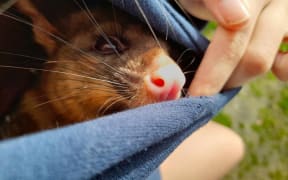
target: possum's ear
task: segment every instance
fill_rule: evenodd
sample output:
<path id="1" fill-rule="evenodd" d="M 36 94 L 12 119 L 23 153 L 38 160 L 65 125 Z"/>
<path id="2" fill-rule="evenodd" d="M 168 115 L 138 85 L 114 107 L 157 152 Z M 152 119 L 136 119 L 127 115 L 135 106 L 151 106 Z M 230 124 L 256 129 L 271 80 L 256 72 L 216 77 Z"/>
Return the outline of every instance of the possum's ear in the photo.
<path id="1" fill-rule="evenodd" d="M 16 5 L 17 9 L 24 15 L 30 18 L 32 22 L 33 26 L 34 27 L 32 27 L 36 42 L 40 44 L 46 51 L 49 55 L 53 54 L 56 50 L 57 48 L 57 44 L 56 39 L 52 36 L 57 36 L 58 32 L 56 28 L 54 27 L 36 7 L 30 0 L 19 0 Z"/>

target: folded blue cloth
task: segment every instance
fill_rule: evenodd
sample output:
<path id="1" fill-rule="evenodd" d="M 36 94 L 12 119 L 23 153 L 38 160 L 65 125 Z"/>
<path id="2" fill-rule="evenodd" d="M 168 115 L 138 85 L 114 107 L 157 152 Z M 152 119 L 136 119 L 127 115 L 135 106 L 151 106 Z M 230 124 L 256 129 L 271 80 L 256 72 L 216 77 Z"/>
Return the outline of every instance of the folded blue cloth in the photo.
<path id="1" fill-rule="evenodd" d="M 184 98 L 177 101 L 173 101 L 150 105 L 133 110 L 128 111 L 115 114 L 94 120 L 70 126 L 11 140 L 5 141 L 0 144 L 0 179 L 87 179 L 91 178 L 100 179 L 144 179 L 171 153 L 182 140 L 213 117 L 218 111 L 238 90 L 236 90 L 210 97 L 188 98 Z"/>
<path id="2" fill-rule="evenodd" d="M 0 179 L 110 179 L 146 179 L 159 165 L 187 136 L 207 122 L 237 93 L 239 89 L 234 90 L 209 97 L 189 97 L 174 101 L 170 101 L 146 106 L 111 115 L 94 120 L 61 128 L 42 132 L 22 137 L 0 142 Z M 139 12 L 144 11 L 152 26 L 163 33 L 169 31 L 168 35 L 172 38 L 185 46 L 193 49 L 202 55 L 209 42 L 199 34 L 198 30 L 189 23 L 164 0 L 142 0 L 136 1 L 126 0 L 110 0 L 116 5 L 139 17 L 146 21 Z M 137 2 L 142 6 L 140 11 Z"/>
<path id="3" fill-rule="evenodd" d="M 137 17 L 141 19 L 144 23 L 151 24 L 154 29 L 162 33 L 172 39 L 188 48 L 192 49 L 198 55 L 203 55 L 209 43 L 207 39 L 202 36 L 197 28 L 193 27 L 191 23 L 171 6 L 168 0 L 123 0 L 109 0 L 114 4 L 126 11 L 132 15 Z"/>

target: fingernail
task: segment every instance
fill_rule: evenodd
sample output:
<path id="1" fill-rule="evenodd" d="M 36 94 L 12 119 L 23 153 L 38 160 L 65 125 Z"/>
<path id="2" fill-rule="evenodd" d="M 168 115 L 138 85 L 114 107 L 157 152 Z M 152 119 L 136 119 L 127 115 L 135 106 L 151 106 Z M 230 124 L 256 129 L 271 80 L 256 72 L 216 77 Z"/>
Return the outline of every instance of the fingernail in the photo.
<path id="1" fill-rule="evenodd" d="M 228 25 L 237 25 L 242 23 L 248 20 L 250 16 L 249 12 L 243 1 L 244 0 L 220 0 L 219 5 L 219 13 L 221 14 L 225 24 Z"/>

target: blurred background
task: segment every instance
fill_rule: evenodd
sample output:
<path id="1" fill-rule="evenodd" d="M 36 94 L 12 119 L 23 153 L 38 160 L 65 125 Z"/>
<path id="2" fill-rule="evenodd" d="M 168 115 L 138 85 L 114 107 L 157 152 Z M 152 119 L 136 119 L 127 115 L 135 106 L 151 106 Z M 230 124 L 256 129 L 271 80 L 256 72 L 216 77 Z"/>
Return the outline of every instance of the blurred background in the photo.
<path id="1" fill-rule="evenodd" d="M 214 120 L 232 129 L 242 137 L 246 145 L 246 153 L 242 162 L 230 173 L 223 180 L 249 180 L 253 179 L 258 180 L 288 180 L 288 84 L 278 81 L 271 72 L 252 81 L 244 86 L 239 95 L 226 106 L 218 115 Z M 216 27 L 215 23 L 209 23 L 207 27 L 206 27 L 203 32 L 209 39 L 213 34 L 213 32 Z M 282 48 L 287 48 L 287 46 Z"/>

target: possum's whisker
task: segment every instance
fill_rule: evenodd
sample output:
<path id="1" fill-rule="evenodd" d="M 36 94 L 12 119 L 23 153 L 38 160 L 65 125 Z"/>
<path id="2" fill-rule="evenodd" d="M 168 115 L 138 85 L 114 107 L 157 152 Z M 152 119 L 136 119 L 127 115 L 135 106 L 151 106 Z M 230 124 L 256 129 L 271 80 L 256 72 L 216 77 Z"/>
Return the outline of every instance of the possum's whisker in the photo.
<path id="1" fill-rule="evenodd" d="M 104 80 L 111 80 L 111 79 L 103 75 L 97 74 L 92 74 L 85 71 L 76 70 L 75 68 L 70 68 L 61 66 L 54 69 L 60 72 L 66 72 L 71 71 L 71 73 L 82 75 L 84 75 L 88 77 L 99 78 L 103 79 Z M 94 71 L 96 70 L 91 68 L 92 71 Z M 114 83 L 116 83 L 115 81 Z"/>
<path id="2" fill-rule="evenodd" d="M 158 39 L 156 34 L 154 30 L 153 29 L 153 28 L 150 23 L 147 16 L 146 15 L 140 4 L 138 0 L 134 0 L 134 3 L 135 1 L 137 7 L 145 21 L 155 40 L 159 47 L 162 48 L 159 40 Z"/>
<path id="3" fill-rule="evenodd" d="M 74 46 L 73 45 L 62 38 L 54 34 L 47 31 L 41 27 L 39 26 L 37 26 L 25 20 L 20 18 L 13 14 L 6 11 L 6 12 L 1 14 L 1 15 L 11 19 L 29 26 L 33 27 L 39 31 L 40 31 L 48 35 L 54 39 L 66 45 L 75 51 L 81 53 L 81 54 L 93 59 L 95 59 L 96 58 L 92 56 L 81 49 Z M 103 64 L 116 72 L 118 71 L 115 68 L 108 64 L 104 62 L 101 63 Z"/>
<path id="4" fill-rule="evenodd" d="M 54 61 L 47 61 L 44 59 L 31 56 L 27 55 L 20 54 L 16 53 L 1 51 L 0 50 L 0 54 L 11 55 L 15 56 L 22 57 L 29 59 L 29 61 L 33 61 L 40 62 L 46 64 L 71 64 L 71 61 L 66 60 L 65 62 L 64 60 L 58 61 L 60 60 Z M 61 65 L 60 69 L 58 66 L 59 71 L 58 69 L 59 72 L 62 67 L 64 70 L 68 70 L 73 71 L 73 73 L 78 73 L 84 75 L 84 74 L 88 76 L 90 76 L 92 75 L 83 71 L 79 71 L 74 69 L 66 68 L 68 67 L 63 67 Z M 109 80 L 108 77 L 104 76 L 97 75 L 97 78 L 100 78 L 104 79 Z M 122 84 L 119 83 L 119 85 L 117 87 Z M 21 64 L 23 64 L 22 62 Z M 62 71 L 64 72 L 66 71 Z M 87 80 L 86 82 L 88 82 Z M 94 81 L 93 83 L 95 83 Z"/>
<path id="5" fill-rule="evenodd" d="M 65 81 L 69 81 L 80 82 L 84 84 L 85 82 L 88 85 L 92 85 L 96 87 L 98 87 L 100 85 L 103 87 L 111 88 L 111 85 L 109 84 L 103 84 L 103 82 L 98 80 L 95 81 L 95 80 L 92 81 L 80 79 L 74 79 L 70 77 L 69 78 L 65 77 L 61 78 L 62 77 L 56 77 L 52 78 L 56 81 L 58 80 Z M 119 90 L 126 89 L 130 88 L 126 85 L 126 84 L 114 82 L 113 87 L 119 88 Z M 103 81 L 104 80 L 112 80 L 110 79 L 105 78 L 105 79 L 103 77 Z M 128 89 L 127 92 L 129 92 Z M 99 78 L 101 78 L 100 76 Z"/>
<path id="6" fill-rule="evenodd" d="M 195 26 L 195 22 L 192 20 L 191 16 L 185 9 L 178 0 L 174 0 L 174 1 L 176 4 L 180 9 L 191 24 L 192 24 L 196 27 L 198 26 Z"/>
<path id="7" fill-rule="evenodd" d="M 58 59 L 55 61 L 48 60 L 44 58 L 41 58 L 29 55 L 17 53 L 6 51 L 0 51 L 0 54 L 5 55 L 9 55 L 18 57 L 22 57 L 28 59 L 32 61 L 37 61 L 41 62 L 45 64 L 61 63 L 70 63 L 72 62 L 68 60 L 64 60 Z"/>
<path id="8" fill-rule="evenodd" d="M 83 61 L 79 61 L 63 60 L 58 60 L 54 61 L 49 61 L 44 64 L 59 64 L 61 65 L 55 68 L 59 70 L 57 71 L 62 71 L 64 72 L 68 70 L 74 73 L 75 73 L 88 76 L 90 77 L 94 77 L 99 78 L 110 80 L 110 78 L 104 75 L 96 74 L 92 72 L 95 72 L 95 62 L 93 62 L 93 64 L 84 63 Z M 77 70 L 75 68 L 71 67 L 71 68 L 68 67 L 73 65 L 73 63 L 82 67 L 84 67 L 80 69 L 86 69 L 85 71 Z M 105 69 L 107 72 L 111 72 L 109 70 Z M 98 62 L 99 64 L 102 62 Z M 87 70 L 91 70 L 91 74 L 90 71 Z"/>
<path id="9" fill-rule="evenodd" d="M 184 74 L 186 75 L 191 73 L 195 73 L 197 71 L 194 70 L 192 71 L 185 71 Z"/>
<path id="10" fill-rule="evenodd" d="M 160 8 L 162 13 L 163 13 L 164 16 L 166 21 L 166 37 L 165 35 L 166 40 L 168 40 L 169 32 L 169 26 L 174 36 L 174 38 L 178 39 L 177 38 L 176 34 L 174 28 L 174 27 L 170 21 L 169 17 L 168 19 L 169 15 L 169 14 L 166 10 L 163 4 L 162 5 L 162 1 L 155 1 Z"/>
<path id="11" fill-rule="evenodd" d="M 5 51 L 0 51 L 0 54 L 21 57 L 28 59 L 28 62 L 27 61 L 21 62 L 21 64 L 25 64 L 29 62 L 33 61 L 34 62 L 40 62 L 44 64 L 59 64 L 63 65 L 67 64 L 71 65 L 72 61 L 67 60 L 63 60 L 57 59 L 56 61 L 52 61 L 44 59 L 45 58 L 40 58 L 28 55 L 16 53 Z M 75 73 L 84 74 L 82 75 L 93 76 L 90 74 L 86 72 L 88 71 L 81 71 L 69 68 L 62 66 L 58 69 L 63 68 L 65 70 L 69 70 L 74 72 Z M 82 65 L 86 65 L 81 61 L 73 61 L 73 63 L 78 63 Z M 94 70 L 93 67 L 91 67 L 87 65 L 86 68 L 91 68 L 89 69 Z M 106 77 L 102 76 L 104 77 L 102 78 L 108 78 Z"/>
<path id="12" fill-rule="evenodd" d="M 97 114 L 102 115 L 104 115 L 107 110 L 117 103 L 121 101 L 125 101 L 123 100 L 127 99 L 121 96 L 115 96 L 117 97 L 112 97 L 107 99 L 102 105 L 97 112 Z"/>
<path id="13" fill-rule="evenodd" d="M 92 85 L 96 87 L 99 87 L 100 84 L 102 87 L 106 87 L 111 89 L 111 85 L 109 84 L 103 84 L 102 82 L 96 81 L 92 81 L 80 79 L 74 79 L 70 77 L 68 79 L 67 77 L 63 78 L 61 78 L 57 77 L 53 79 L 56 81 L 59 80 L 63 81 L 67 81 L 67 80 L 69 81 L 80 82 L 84 84 L 85 83 L 87 85 Z M 125 84 L 119 83 L 115 82 L 113 85 L 113 87 L 119 88 L 119 91 L 124 90 L 126 89 L 128 93 L 131 90 L 128 90 L 129 87 Z M 106 79 L 109 80 L 111 79 Z"/>
<path id="14" fill-rule="evenodd" d="M 82 65 L 84 68 L 84 66 L 89 69 L 92 70 L 93 73 L 95 70 L 95 65 L 99 64 L 103 64 L 103 62 L 95 61 L 95 59 L 92 59 L 82 55 L 79 55 L 86 60 L 85 63 L 82 61 L 77 62 Z M 117 76 L 123 76 L 124 74 L 120 71 L 115 68 L 114 67 L 115 71 L 112 72 L 117 74 Z M 112 74 L 111 73 L 110 69 L 106 68 L 102 70 L 106 71 L 108 74 Z"/>
<path id="15" fill-rule="evenodd" d="M 59 101 L 74 97 L 76 93 L 71 93 L 65 96 L 59 97 L 52 99 L 49 100 L 42 103 L 37 104 L 31 108 L 34 109 L 35 109 L 48 104 L 50 103 Z M 78 91 L 77 93 L 79 93 Z"/>
<path id="16" fill-rule="evenodd" d="M 114 47 L 114 45 L 113 44 L 101 27 L 91 12 L 91 11 L 88 6 L 86 2 L 84 1 L 86 0 L 81 0 L 85 7 L 85 8 L 90 16 L 93 24 L 93 21 L 95 25 L 97 30 L 99 31 L 97 32 L 100 32 L 105 39 L 110 45 L 110 46 Z M 115 27 L 114 25 L 114 27 L 116 31 L 118 36 L 120 37 L 121 35 L 121 31 L 118 29 L 116 24 L 117 24 L 116 18 L 114 6 L 112 6 L 112 8 L 115 22 L 114 20 Z M 121 60 L 122 58 L 122 57 L 118 50 L 115 48 L 113 48 L 114 51 Z"/>
<path id="17" fill-rule="evenodd" d="M 161 1 L 155 1 L 156 4 L 159 5 L 160 8 L 165 18 L 166 22 L 166 29 L 165 38 L 167 41 L 169 34 L 169 20 L 167 14 L 167 13 L 164 9 L 162 3 L 161 5 Z"/>
<path id="18" fill-rule="evenodd" d="M 102 103 L 102 105 L 98 108 L 97 113 L 98 115 L 102 115 L 102 112 L 105 107 L 107 104 L 115 99 L 118 99 L 120 97 L 118 96 L 116 97 L 111 97 L 106 99 L 104 103 Z"/>
<path id="19" fill-rule="evenodd" d="M 194 49 L 188 48 L 184 50 L 177 59 L 176 62 L 179 66 L 183 61 L 183 56 L 190 51 L 194 51 L 192 50 Z"/>
<path id="20" fill-rule="evenodd" d="M 47 60 L 48 59 L 36 57 L 28 55 L 17 53 L 10 52 L 6 51 L 0 51 L 0 54 L 5 55 L 9 55 L 13 56 L 22 57 L 33 60 L 41 61 L 42 62 L 46 62 Z"/>
<path id="21" fill-rule="evenodd" d="M 182 96 L 185 97 L 187 96 L 188 88 L 184 88 L 180 91 L 182 92 Z"/>
<path id="22" fill-rule="evenodd" d="M 92 24 L 95 25 L 95 26 L 97 30 L 105 40 L 111 47 L 114 47 L 113 43 L 111 42 L 106 34 L 102 29 L 100 25 L 94 17 L 86 3 L 85 0 L 81 0 L 81 1 L 84 6 L 84 9 L 77 0 L 73 0 L 78 7 L 85 12 L 85 13 Z M 113 50 L 118 57 L 121 58 L 121 56 L 117 49 L 115 48 L 113 48 Z"/>
<path id="23" fill-rule="evenodd" d="M 84 67 L 91 70 L 93 73 L 95 70 L 95 61 L 94 61 L 90 59 L 86 59 L 85 63 L 81 61 L 82 62 L 79 62 Z M 103 69 L 103 71 L 107 72 L 107 73 L 112 75 L 113 77 L 118 78 L 120 77 L 118 76 L 125 77 L 126 77 L 126 73 L 120 70 L 116 70 L 119 71 L 115 73 L 112 72 L 112 74 L 110 70 L 109 72 L 109 69 Z M 131 70 L 137 72 L 136 69 L 137 68 L 132 67 L 134 68 L 131 67 Z M 121 72 L 121 74 L 117 73 L 120 72 Z M 129 54 L 128 56 L 130 57 Z M 84 56 L 83 58 L 85 58 Z M 107 76 L 106 78 L 108 78 Z M 104 75 L 103 76 L 104 78 Z"/>
<path id="24" fill-rule="evenodd" d="M 9 55 L 18 57 L 22 57 L 30 60 L 42 62 L 46 64 L 59 63 L 70 63 L 72 62 L 68 60 L 64 60 L 58 59 L 54 61 L 48 60 L 44 58 L 41 58 L 29 55 L 17 53 L 6 51 L 0 51 L 0 54 L 5 55 Z M 80 62 L 75 62 L 78 63 Z"/>
<path id="25" fill-rule="evenodd" d="M 184 72 L 192 65 L 194 65 L 192 64 L 196 61 L 196 57 L 195 56 L 183 70 Z"/>
<path id="26" fill-rule="evenodd" d="M 104 113 L 110 109 L 108 108 L 110 108 L 114 105 L 122 101 L 126 100 L 127 99 L 123 97 L 119 97 L 117 100 L 116 97 L 114 101 L 113 101 L 108 105 L 106 107 L 103 111 L 102 114 L 106 114 Z"/>
<path id="27" fill-rule="evenodd" d="M 47 105 L 54 102 L 59 102 L 63 100 L 70 99 L 68 98 L 73 98 L 78 96 L 82 96 L 82 92 L 83 94 L 82 90 L 87 89 L 87 87 L 83 87 L 78 89 L 75 88 L 71 93 L 71 90 L 69 90 L 70 94 L 63 96 L 54 98 L 44 102 L 40 103 L 37 104 L 31 107 L 31 109 L 34 109 L 39 108 L 43 106 Z M 38 97 L 34 97 L 32 98 L 36 98 Z M 78 90 L 77 91 L 77 92 L 74 91 Z M 108 91 L 103 91 L 106 92 Z"/>
<path id="28" fill-rule="evenodd" d="M 180 0 L 174 0 L 175 3 L 180 9 L 183 13 L 184 15 L 187 19 L 194 27 L 198 27 L 198 26 L 195 22 L 191 17 L 192 17 L 185 9 L 181 4 L 179 1 Z M 201 47 L 200 49 L 197 45 L 195 48 L 197 48 L 196 51 L 200 50 L 199 51 L 201 52 Z M 193 44 L 197 44 L 199 43 L 193 42 Z"/>
<path id="29" fill-rule="evenodd" d="M 100 78 L 104 80 L 111 80 L 111 78 L 106 76 L 106 75 L 102 74 L 88 73 L 90 69 L 92 71 L 90 72 L 95 72 L 95 65 L 102 62 L 100 62 L 94 63 L 96 62 L 90 59 L 86 59 L 88 60 L 87 62 L 79 61 L 72 61 L 66 60 L 67 63 L 63 63 L 63 65 L 67 64 L 68 65 L 73 65 L 73 63 L 78 64 L 76 65 L 81 65 L 83 68 L 80 69 L 86 69 L 84 73 L 84 71 L 75 70 L 75 68 L 71 68 L 60 66 L 61 67 L 57 67 L 58 71 L 62 71 L 62 67 L 64 72 L 67 70 L 69 70 L 73 72 L 73 73 L 77 73 L 83 75 L 85 75 L 91 77 Z M 110 73 L 109 69 L 103 69 L 108 72 L 107 73 L 111 74 L 111 71 Z M 119 77 L 117 76 L 119 76 L 118 72 L 117 75 L 116 75 L 112 73 L 112 75 Z M 118 82 L 116 80 L 113 85 L 114 85 Z M 122 71 L 118 71 L 120 72 L 124 75 L 126 73 L 122 73 Z M 58 62 L 64 62 L 63 61 L 63 60 L 59 61 Z M 121 84 L 119 83 L 119 85 L 123 85 Z M 56 60 L 55 63 L 57 63 L 57 62 Z M 46 63 L 49 64 L 49 62 Z M 54 63 L 53 61 L 52 64 Z"/>
<path id="30" fill-rule="evenodd" d="M 66 95 L 66 93 L 70 93 L 71 96 L 71 93 L 75 92 L 75 95 L 76 97 L 76 93 L 75 91 L 77 91 L 78 94 L 79 92 L 79 96 L 82 95 L 84 89 L 85 90 L 94 90 L 106 92 L 106 93 L 109 92 L 113 93 L 115 91 L 108 88 L 98 88 L 86 86 L 82 86 L 82 87 L 69 88 L 62 90 Z M 53 102 L 57 99 L 63 98 L 63 100 L 69 98 L 66 96 L 64 96 L 68 98 L 64 98 L 62 95 L 61 97 L 57 97 L 48 101 L 45 101 L 38 104 L 32 107 L 35 108 L 46 105 Z M 32 104 L 29 102 L 34 102 L 34 100 L 41 98 L 48 98 L 47 95 L 43 95 L 39 96 L 31 96 L 32 100 L 31 98 L 30 101 L 26 101 L 25 104 Z M 48 92 L 55 92 L 51 90 L 52 91 L 45 91 Z"/>
<path id="31" fill-rule="evenodd" d="M 57 102 L 71 98 L 77 97 L 78 96 L 82 96 L 83 90 L 101 90 L 103 89 L 90 88 L 86 86 L 82 86 L 84 87 L 80 87 L 69 90 L 70 93 L 67 95 L 59 97 L 54 98 L 44 102 L 40 103 L 37 104 L 31 107 L 31 109 L 34 109 L 39 108 L 50 103 Z M 126 98 L 119 96 L 119 98 L 121 97 L 124 101 Z M 106 91 L 102 90 L 105 92 L 109 92 L 110 91 Z M 36 98 L 38 97 L 34 97 L 32 98 Z M 44 97 L 46 96 L 41 96 Z M 113 92 L 112 90 L 111 92 Z M 38 98 L 40 98 L 39 96 Z"/>
<path id="32" fill-rule="evenodd" d="M 0 51 L 0 54 L 5 55 L 9 55 L 18 57 L 22 57 L 28 59 L 30 61 L 36 62 L 40 62 L 44 64 L 62 64 L 62 63 L 64 64 L 69 63 L 70 65 L 71 61 L 67 60 L 64 60 L 58 59 L 54 61 L 48 60 L 44 58 L 41 58 L 37 57 L 24 54 L 17 53 L 6 51 Z M 76 63 L 80 63 L 78 62 L 73 62 Z"/>
<path id="33" fill-rule="evenodd" d="M 113 22 L 114 26 L 115 31 L 116 29 L 117 36 L 119 36 L 119 38 L 122 34 L 120 29 L 118 28 L 117 23 L 118 22 L 116 13 L 115 8 L 116 7 L 112 4 L 113 19 L 114 23 Z"/>
<path id="34" fill-rule="evenodd" d="M 114 24 L 114 28 L 116 32 L 118 37 L 122 37 L 122 36 L 121 27 L 120 29 L 117 23 L 118 22 L 117 17 L 117 16 L 115 8 L 116 7 L 112 4 L 114 3 L 111 3 L 113 15 L 113 19 L 114 23 L 112 24 Z M 127 56 L 131 59 L 132 59 L 129 53 L 129 50 L 127 53 Z"/>
<path id="35" fill-rule="evenodd" d="M 0 65 L 0 69 L 1 67 L 4 68 L 18 69 L 27 70 L 34 70 L 39 71 L 50 72 L 62 74 L 69 75 L 77 77 L 80 77 L 88 79 L 101 81 L 106 82 L 112 84 L 117 84 L 117 83 L 112 81 L 100 79 L 92 77 L 82 75 L 71 73 L 59 71 L 54 70 L 50 70 L 38 68 L 24 67 L 13 66 L 5 65 Z"/>

